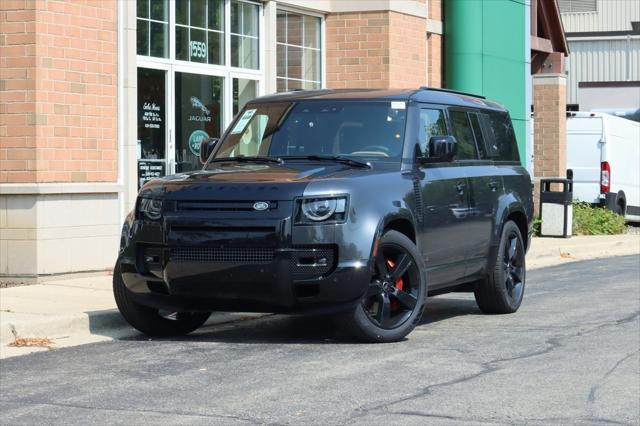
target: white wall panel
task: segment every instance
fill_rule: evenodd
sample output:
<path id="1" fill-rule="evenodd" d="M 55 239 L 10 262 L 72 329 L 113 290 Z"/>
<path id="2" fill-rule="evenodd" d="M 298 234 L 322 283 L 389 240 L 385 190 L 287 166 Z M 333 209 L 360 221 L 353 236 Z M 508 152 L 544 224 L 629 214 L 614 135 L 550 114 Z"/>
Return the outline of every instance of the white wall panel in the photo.
<path id="1" fill-rule="evenodd" d="M 578 102 L 578 82 L 619 81 L 640 80 L 640 37 L 631 39 L 597 40 L 583 40 L 575 39 L 569 41 L 570 53 L 567 62 L 568 81 L 567 86 L 567 102 L 573 104 Z"/>
<path id="2" fill-rule="evenodd" d="M 597 12 L 563 13 L 562 18 L 564 26 L 566 32 L 616 31 L 631 30 L 631 21 L 640 21 L 640 0 L 597 0 Z"/>

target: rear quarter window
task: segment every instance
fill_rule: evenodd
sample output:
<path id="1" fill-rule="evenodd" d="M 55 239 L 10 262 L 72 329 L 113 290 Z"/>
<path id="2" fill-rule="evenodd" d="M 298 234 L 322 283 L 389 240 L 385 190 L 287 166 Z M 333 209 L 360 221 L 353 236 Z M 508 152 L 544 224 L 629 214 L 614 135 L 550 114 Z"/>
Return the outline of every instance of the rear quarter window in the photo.
<path id="1" fill-rule="evenodd" d="M 519 157 L 515 134 L 511 120 L 508 113 L 503 113 L 494 112 L 490 113 L 481 113 L 480 115 L 484 138 L 484 147 L 481 151 L 488 160 L 500 161 L 519 162 Z"/>

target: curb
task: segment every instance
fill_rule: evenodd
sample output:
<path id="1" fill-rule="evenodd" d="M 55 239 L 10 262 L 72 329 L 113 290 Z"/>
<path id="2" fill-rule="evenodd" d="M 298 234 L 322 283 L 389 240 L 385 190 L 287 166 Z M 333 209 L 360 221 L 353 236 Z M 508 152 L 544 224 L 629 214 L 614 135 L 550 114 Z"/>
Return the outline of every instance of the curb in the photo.
<path id="1" fill-rule="evenodd" d="M 135 330 L 129 327 L 116 309 L 89 313 L 75 314 L 60 316 L 49 316 L 43 315 L 41 319 L 34 320 L 32 315 L 24 319 L 18 318 L 0 321 L 0 345 L 5 346 L 14 340 L 15 335 L 23 337 L 47 337 L 53 340 L 81 334 L 87 334 L 102 335 L 106 337 L 124 337 L 128 334 L 135 333 Z"/>
<path id="2" fill-rule="evenodd" d="M 133 328 L 126 322 L 117 309 L 108 310 L 49 318 L 43 316 L 42 320 L 35 321 L 31 318 L 26 320 L 14 319 L 0 322 L 0 346 L 6 346 L 15 339 L 14 330 L 18 337 L 47 337 L 54 341 L 60 339 L 76 336 L 88 335 L 115 339 L 141 335 L 141 333 Z M 203 327 L 247 320 L 273 315 L 269 313 L 246 313 L 224 312 L 214 312 Z"/>

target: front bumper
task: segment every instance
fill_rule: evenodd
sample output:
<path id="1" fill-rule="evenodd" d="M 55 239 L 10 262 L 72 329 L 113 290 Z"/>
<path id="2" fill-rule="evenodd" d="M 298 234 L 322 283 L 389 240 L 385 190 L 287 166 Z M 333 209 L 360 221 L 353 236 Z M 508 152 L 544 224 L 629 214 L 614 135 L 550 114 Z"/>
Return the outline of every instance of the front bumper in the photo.
<path id="1" fill-rule="evenodd" d="M 209 311 L 214 310 L 268 312 L 288 312 L 331 309 L 355 304 L 366 291 L 371 276 L 367 260 L 369 252 L 357 252 L 355 261 L 352 247 L 335 243 L 339 225 L 330 225 L 326 229 L 307 227 L 295 236 L 289 218 L 257 221 L 216 220 L 209 222 L 203 218 L 169 217 L 159 224 L 135 220 L 124 226 L 121 252 L 118 260 L 123 281 L 134 300 L 143 305 L 179 311 Z M 351 258 L 346 260 L 344 254 L 351 252 Z"/>

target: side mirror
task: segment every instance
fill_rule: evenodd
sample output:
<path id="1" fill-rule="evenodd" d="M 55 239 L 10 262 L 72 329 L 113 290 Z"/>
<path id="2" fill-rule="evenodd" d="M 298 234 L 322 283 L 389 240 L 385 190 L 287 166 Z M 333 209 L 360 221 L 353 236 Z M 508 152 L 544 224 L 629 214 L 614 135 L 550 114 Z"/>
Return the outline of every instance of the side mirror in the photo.
<path id="1" fill-rule="evenodd" d="M 203 165 L 207 161 L 209 157 L 219 142 L 219 138 L 208 138 L 201 141 L 200 150 L 200 161 Z"/>
<path id="2" fill-rule="evenodd" d="M 457 142 L 454 136 L 433 136 L 429 139 L 428 146 L 427 161 L 432 162 L 452 162 L 457 153 Z"/>

